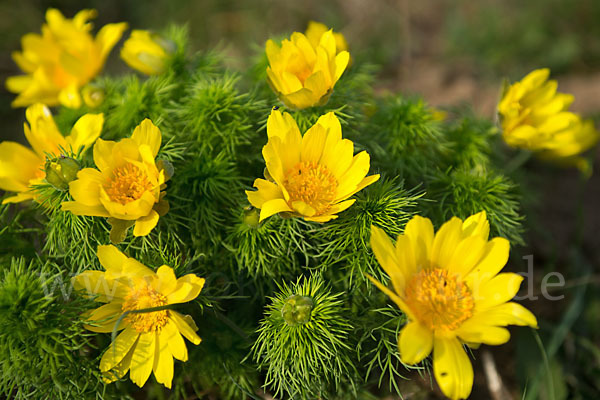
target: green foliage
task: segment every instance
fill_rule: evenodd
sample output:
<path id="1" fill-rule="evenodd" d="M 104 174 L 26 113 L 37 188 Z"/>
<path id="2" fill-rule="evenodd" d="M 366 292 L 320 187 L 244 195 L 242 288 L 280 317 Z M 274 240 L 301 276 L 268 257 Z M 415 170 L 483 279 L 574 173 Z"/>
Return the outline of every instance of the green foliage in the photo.
<path id="1" fill-rule="evenodd" d="M 286 395 L 292 398 L 306 399 L 318 397 L 327 398 L 332 386 L 337 390 L 344 378 L 353 374 L 354 366 L 350 355 L 352 350 L 349 341 L 349 335 L 353 328 L 346 317 L 346 311 L 341 300 L 342 293 L 333 294 L 321 277 L 314 275 L 308 278 L 299 278 L 296 282 L 289 286 L 284 282 L 267 307 L 266 316 L 261 322 L 258 331 L 259 335 L 252 349 L 253 358 L 261 369 L 267 369 L 265 384 L 274 389 L 274 396 Z M 314 302 L 309 321 L 303 324 L 290 325 L 283 316 L 282 310 L 289 298 L 296 295 L 308 297 Z"/>
<path id="2" fill-rule="evenodd" d="M 103 386 L 97 372 L 94 360 L 85 356 L 91 345 L 90 334 L 85 332 L 80 317 L 81 312 L 89 308 L 89 302 L 83 299 L 69 299 L 70 285 L 62 280 L 67 276 L 59 272 L 58 267 L 48 264 L 40 266 L 38 262 L 26 263 L 24 259 L 13 259 L 9 266 L 3 264 L 0 273 L 0 392 L 8 397 L 21 398 L 80 398 L 93 395 Z"/>
<path id="3" fill-rule="evenodd" d="M 395 237 L 402 233 L 405 224 L 414 215 L 417 201 L 423 194 L 416 191 L 405 189 L 403 183 L 396 178 L 389 179 L 384 177 L 357 194 L 355 204 L 348 210 L 326 225 L 314 230 L 313 235 L 319 241 L 318 255 L 320 262 L 319 268 L 329 268 L 341 284 L 351 288 L 357 281 L 364 284 L 367 280 L 365 273 L 372 275 L 383 281 L 387 281 L 385 274 L 378 264 L 374 257 L 369 244 L 371 227 L 375 225 L 385 230 L 391 237 Z"/>
<path id="4" fill-rule="evenodd" d="M 521 223 L 523 218 L 519 213 L 519 202 L 515 185 L 506 177 L 496 172 L 483 169 L 457 169 L 457 170 L 438 173 L 431 181 L 427 197 L 435 201 L 428 204 L 428 210 L 433 219 L 440 224 L 455 216 L 463 219 L 482 210 L 486 210 L 491 229 L 491 236 L 501 236 L 507 238 L 514 244 L 523 244 Z"/>

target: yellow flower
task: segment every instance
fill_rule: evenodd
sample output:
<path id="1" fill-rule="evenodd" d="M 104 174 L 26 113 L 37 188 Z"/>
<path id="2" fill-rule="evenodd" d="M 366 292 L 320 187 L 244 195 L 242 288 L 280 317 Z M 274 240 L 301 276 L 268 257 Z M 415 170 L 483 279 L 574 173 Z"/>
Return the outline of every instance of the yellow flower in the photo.
<path id="1" fill-rule="evenodd" d="M 576 156 L 593 146 L 600 137 L 591 120 L 584 120 L 578 115 L 567 110 L 575 98 L 571 95 L 557 92 L 557 81 L 548 79 L 550 73 L 549 69 L 539 69 L 530 73 L 522 80 L 511 85 L 506 91 L 498 106 L 498 110 L 501 118 L 504 139 L 509 146 L 530 149 L 542 158 L 562 162 L 570 160 L 575 164 L 581 164 L 581 158 Z"/>
<path id="2" fill-rule="evenodd" d="M 137 70 L 147 75 L 156 75 L 165 71 L 167 56 L 175 50 L 174 44 L 158 35 L 145 30 L 133 30 L 130 36 L 124 44 L 120 54 L 122 59 L 132 68 Z"/>
<path id="3" fill-rule="evenodd" d="M 14 203 L 36 198 L 36 194 L 32 187 L 42 184 L 46 176 L 44 169 L 47 155 L 59 157 L 67 152 L 77 153 L 82 147 L 85 151 L 100 135 L 104 121 L 103 114 L 87 114 L 81 117 L 74 125 L 69 136 L 64 137 L 59 131 L 48 108 L 42 104 L 34 104 L 26 109 L 26 118 L 28 123 L 23 124 L 25 135 L 33 150 L 15 142 L 7 141 L 0 143 L 0 189 L 17 193 L 15 196 L 4 199 L 3 203 Z"/>
<path id="4" fill-rule="evenodd" d="M 268 83 L 280 99 L 288 107 L 294 109 L 302 109 L 313 106 L 324 105 L 328 100 L 334 86 L 348 65 L 349 55 L 347 51 L 337 52 L 336 43 L 333 32 L 330 30 L 321 35 L 318 45 L 314 47 L 303 33 L 294 32 L 289 40 L 285 39 L 280 46 L 270 39 L 266 44 L 266 52 L 270 65 L 267 69 Z"/>
<path id="5" fill-rule="evenodd" d="M 329 30 L 325 24 L 318 22 L 313 21 L 309 21 L 307 29 L 305 33 L 306 38 L 308 39 L 312 46 L 316 49 L 320 42 L 322 36 Z M 344 51 L 348 51 L 348 45 L 346 40 L 343 34 L 339 33 L 333 32 L 333 35 L 335 40 L 337 53 Z"/>
<path id="6" fill-rule="evenodd" d="M 100 72 L 111 49 L 120 38 L 127 25 L 127 23 L 107 24 L 99 31 L 95 39 L 89 34 L 93 25 L 87 21 L 96 16 L 96 10 L 82 10 L 72 19 L 66 19 L 57 9 L 48 9 L 46 13 L 47 23 L 42 26 L 42 35 L 30 33 L 22 38 L 22 52 L 14 52 L 12 58 L 27 75 L 9 77 L 6 82 L 7 90 L 20 94 L 12 103 L 12 107 L 22 107 L 38 102 L 42 102 L 50 106 L 61 104 L 68 107 L 78 108 L 82 105 L 79 90 Z"/>
<path id="7" fill-rule="evenodd" d="M 163 265 L 155 272 L 132 258 L 127 257 L 114 246 L 98 246 L 97 256 L 105 271 L 86 271 L 73 278 L 73 287 L 78 290 L 83 290 L 100 302 L 105 304 L 86 315 L 86 319 L 90 324 L 85 327 L 93 332 L 112 332 L 118 320 L 124 313 L 129 312 L 119 323 L 116 330 L 123 330 L 103 355 L 100 362 L 100 369 L 106 381 L 111 382 L 122 377 L 129 371 L 131 380 L 140 387 L 144 385 L 152 371 L 158 382 L 170 389 L 173 376 L 174 358 L 186 362 L 188 357 L 187 349 L 182 335 L 197 346 L 202 341 L 196 333 L 197 328 L 192 318 L 167 308 L 167 306 L 192 301 L 198 296 L 203 287 L 205 280 L 193 274 L 189 274 L 177 279 L 171 267 Z M 134 312 L 138 310 L 162 307 L 165 309 L 148 312 Z"/>
<path id="8" fill-rule="evenodd" d="M 309 221 L 324 222 L 337 218 L 336 214 L 350 207 L 355 200 L 346 200 L 351 196 L 379 179 L 379 174 L 366 177 L 370 167 L 370 156 L 364 151 L 354 156 L 353 142 L 342 138 L 341 124 L 333 112 L 320 117 L 316 123 L 302 136 L 296 123 L 290 114 L 273 110 L 267 122 L 268 143 L 263 147 L 262 153 L 266 163 L 266 179 L 256 179 L 254 185 L 258 191 L 246 191 L 248 199 L 253 206 L 260 209 L 260 221 L 277 213 L 289 213 Z"/>
<path id="9" fill-rule="evenodd" d="M 383 230 L 373 226 L 371 232 L 371 246 L 379 263 L 392 280 L 393 292 L 374 279 L 369 277 L 377 287 L 388 295 L 407 316 L 408 322 L 400 333 L 398 342 L 400 357 L 404 363 L 413 364 L 420 362 L 433 351 L 433 366 L 435 378 L 444 394 L 452 399 L 466 399 L 471 392 L 473 381 L 473 368 L 463 346 L 477 347 L 481 343 L 499 346 L 510 339 L 509 331 L 504 327 L 510 324 L 537 327 L 536 317 L 523 306 L 510 301 L 516 294 L 523 279 L 520 275 L 511 273 L 499 273 L 506 264 L 509 254 L 509 243 L 506 239 L 498 237 L 488 241 L 489 227 L 485 212 L 480 212 L 463 221 L 455 217 L 444 224 L 435 235 L 433 225 L 429 219 L 416 216 L 409 221 L 403 234 L 398 236 L 395 247 Z"/>
<path id="10" fill-rule="evenodd" d="M 69 192 L 75 201 L 62 202 L 62 209 L 80 215 L 108 217 L 112 226 L 111 239 L 115 244 L 122 241 L 129 227 L 135 223 L 133 236 L 146 236 L 156 225 L 160 215 L 164 215 L 168 210 L 168 204 L 163 198 L 166 193 L 160 191 L 166 187 L 165 181 L 169 178 L 166 170 L 157 166 L 155 159 L 161 144 L 161 132 L 149 119 L 145 119 L 141 124 L 136 127 L 131 137 L 123 139 L 120 142 L 97 140 L 93 149 L 94 161 L 99 170 L 88 168 L 79 171 L 77 180 L 70 182 Z"/>

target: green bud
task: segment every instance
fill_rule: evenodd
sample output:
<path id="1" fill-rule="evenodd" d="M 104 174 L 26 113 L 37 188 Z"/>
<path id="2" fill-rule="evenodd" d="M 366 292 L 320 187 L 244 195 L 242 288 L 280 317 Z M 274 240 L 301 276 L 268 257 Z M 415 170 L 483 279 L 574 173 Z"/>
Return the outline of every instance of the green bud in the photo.
<path id="1" fill-rule="evenodd" d="M 62 156 L 57 158 L 47 161 L 45 167 L 46 181 L 58 190 L 65 191 L 69 189 L 69 182 L 75 180 L 78 172 L 81 168 L 79 163 L 72 158 Z"/>
<path id="2" fill-rule="evenodd" d="M 294 326 L 306 323 L 310 321 L 313 302 L 311 298 L 298 295 L 293 295 L 287 298 L 281 310 L 282 315 L 284 319 L 289 326 Z"/>
<path id="3" fill-rule="evenodd" d="M 260 215 L 259 210 L 252 206 L 247 206 L 249 207 L 244 208 L 243 215 L 243 223 L 250 227 L 255 228 L 259 226 L 259 217 Z"/>

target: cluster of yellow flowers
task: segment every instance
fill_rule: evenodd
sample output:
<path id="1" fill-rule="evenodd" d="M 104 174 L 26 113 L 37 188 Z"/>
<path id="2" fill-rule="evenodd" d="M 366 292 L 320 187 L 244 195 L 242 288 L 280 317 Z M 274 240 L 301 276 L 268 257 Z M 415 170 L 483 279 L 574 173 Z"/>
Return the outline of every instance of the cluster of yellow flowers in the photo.
<path id="1" fill-rule="evenodd" d="M 44 182 L 46 162 L 93 148 L 94 168 L 83 168 L 67 186 L 72 200 L 64 202 L 61 209 L 74 214 L 107 218 L 112 227 L 110 238 L 115 245 L 123 240 L 132 225 L 134 236 L 147 236 L 169 209 L 165 189 L 171 174 L 164 164 L 156 161 L 162 139 L 160 130 L 148 118 L 140 123 L 130 137 L 117 142 L 101 140 L 103 114 L 86 114 L 75 123 L 69 136 L 61 135 L 47 106 L 79 107 L 86 98 L 86 86 L 100 72 L 109 53 L 126 29 L 126 23 L 105 25 L 93 39 L 89 21 L 96 11 L 82 10 L 72 19 L 65 19 L 58 10 L 49 9 L 41 35 L 31 33 L 23 38 L 23 50 L 12 55 L 26 75 L 8 78 L 7 89 L 19 94 L 12 106 L 27 106 L 25 135 L 33 150 L 12 142 L 0 143 L 0 189 L 17 194 L 4 199 L 4 203 L 37 199 L 36 186 Z M 393 291 L 371 277 L 372 282 L 396 303 L 409 319 L 397 340 L 401 359 L 408 364 L 419 363 L 433 351 L 433 372 L 443 393 L 454 400 L 468 398 L 473 384 L 473 370 L 464 346 L 475 348 L 481 343 L 499 346 L 511 337 L 505 325 L 537 326 L 536 318 L 522 306 L 510 301 L 520 288 L 521 276 L 501 272 L 509 257 L 509 242 L 501 237 L 488 240 L 490 226 L 483 211 L 464 220 L 452 218 L 436 232 L 430 220 L 416 215 L 407 225 L 394 244 L 380 228 L 372 227 L 370 243 L 377 260 L 390 278 Z M 171 267 L 163 265 L 155 272 L 110 245 L 100 245 L 97 254 L 104 271 L 87 271 L 74 278 L 74 285 L 105 304 L 85 316 L 88 329 L 97 332 L 122 331 L 101 359 L 100 368 L 109 382 L 124 376 L 129 370 L 131 381 L 142 387 L 152 372 L 159 382 L 170 388 L 173 376 L 173 358 L 186 362 L 188 353 L 182 336 L 195 344 L 201 343 L 193 320 L 170 309 L 169 305 L 193 301 L 203 288 L 204 280 L 192 274 L 177 279 Z M 332 111 L 324 115 L 303 135 L 292 115 L 274 108 L 267 121 L 267 142 L 262 151 L 266 166 L 264 179 L 255 179 L 255 191 L 246 191 L 248 201 L 260 211 L 260 221 L 277 214 L 325 224 L 355 203 L 351 196 L 379 179 L 379 175 L 369 175 L 371 157 L 364 151 L 354 155 L 354 142 L 343 138 L 341 123 Z M 509 88 L 498 107 L 502 120 L 503 135 L 508 145 L 527 148 L 549 159 L 571 159 L 597 142 L 599 136 L 592 124 L 567 110 L 574 97 L 556 92 L 556 81 L 547 81 L 549 70 L 537 70 Z M 287 108 L 301 109 L 325 104 L 351 60 L 344 36 L 313 22 L 305 34 L 296 32 L 279 45 L 270 39 L 266 44 L 268 82 Z M 148 75 L 165 72 L 174 49 L 169 41 L 147 31 L 133 31 L 121 50 L 121 57 L 132 67 Z"/>

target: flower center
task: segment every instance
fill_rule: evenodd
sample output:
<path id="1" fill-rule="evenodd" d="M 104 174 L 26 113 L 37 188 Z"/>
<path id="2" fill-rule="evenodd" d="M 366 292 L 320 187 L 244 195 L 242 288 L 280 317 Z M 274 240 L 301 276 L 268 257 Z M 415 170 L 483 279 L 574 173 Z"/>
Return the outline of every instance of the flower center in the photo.
<path id="1" fill-rule="evenodd" d="M 302 201 L 311 207 L 316 211 L 314 215 L 320 215 L 327 211 L 334 200 L 338 183 L 334 175 L 323 165 L 312 162 L 303 161 L 297 164 L 288 171 L 284 181 L 284 185 L 290 196 L 290 205 L 295 201 Z"/>
<path id="2" fill-rule="evenodd" d="M 130 163 L 114 170 L 114 176 L 105 187 L 105 189 L 110 199 L 121 204 L 126 204 L 140 198 L 144 192 L 152 189 L 152 185 L 145 173 L 136 166 Z"/>
<path id="3" fill-rule="evenodd" d="M 455 276 L 450 275 L 448 271 L 439 268 L 423 269 L 412 277 L 408 283 L 405 290 L 406 303 L 419 321 L 431 330 L 441 330 L 450 331 L 459 327 L 462 323 L 473 315 L 474 305 L 474 300 L 471 292 L 467 285 Z"/>
<path id="4" fill-rule="evenodd" d="M 146 286 L 141 287 L 141 288 L 134 290 L 126 297 L 122 307 L 122 311 L 138 310 L 163 306 L 167 304 L 166 297 L 160 293 Z M 166 310 L 135 313 L 128 314 L 125 318 L 137 332 L 150 332 L 160 330 L 168 321 L 168 315 Z"/>

